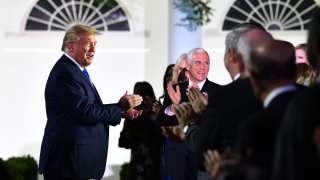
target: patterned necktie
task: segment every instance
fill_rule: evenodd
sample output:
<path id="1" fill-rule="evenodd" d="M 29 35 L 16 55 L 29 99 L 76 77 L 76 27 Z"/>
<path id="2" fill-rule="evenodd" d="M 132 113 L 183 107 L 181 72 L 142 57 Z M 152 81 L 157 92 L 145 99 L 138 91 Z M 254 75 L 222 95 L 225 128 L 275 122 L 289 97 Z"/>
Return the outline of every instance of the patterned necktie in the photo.
<path id="1" fill-rule="evenodd" d="M 192 84 L 192 87 L 197 88 L 199 91 L 200 89 L 200 87 L 196 84 Z"/>
<path id="2" fill-rule="evenodd" d="M 86 68 L 83 69 L 83 74 L 86 76 L 90 83 L 92 83 L 92 82 L 89 75 L 88 70 L 87 72 Z"/>

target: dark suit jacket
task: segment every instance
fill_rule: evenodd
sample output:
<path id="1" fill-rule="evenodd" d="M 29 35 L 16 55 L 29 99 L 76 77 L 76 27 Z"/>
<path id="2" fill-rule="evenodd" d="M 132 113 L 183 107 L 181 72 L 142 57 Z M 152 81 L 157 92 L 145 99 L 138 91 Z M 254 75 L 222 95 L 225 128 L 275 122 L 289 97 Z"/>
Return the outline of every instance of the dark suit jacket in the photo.
<path id="1" fill-rule="evenodd" d="M 252 149 L 251 163 L 260 170 L 261 175 L 264 175 L 258 179 L 269 179 L 268 176 L 270 176 L 273 159 L 274 148 L 275 146 L 275 141 L 277 134 L 279 128 L 282 122 L 283 116 L 286 108 L 292 97 L 297 93 L 297 89 L 293 91 L 288 91 L 278 95 L 271 101 L 267 108 L 261 110 L 256 113 L 248 119 L 242 122 L 239 128 L 239 131 L 235 148 L 235 152 L 245 155 L 248 148 Z"/>
<path id="2" fill-rule="evenodd" d="M 200 130 L 198 136 L 196 152 L 196 160 L 199 170 L 204 171 L 203 162 L 203 154 L 206 150 L 211 149 L 215 149 L 221 151 L 228 147 L 233 147 L 235 141 L 235 137 L 238 126 L 240 122 L 258 110 L 262 108 L 262 104 L 255 96 L 249 79 L 247 78 L 245 79 L 238 79 L 227 85 L 216 89 L 212 93 L 211 97 L 214 98 L 211 102 L 204 113 L 200 126 Z"/>
<path id="3" fill-rule="evenodd" d="M 166 140 L 165 144 L 164 161 L 164 168 L 163 170 L 165 174 L 173 176 L 182 176 L 185 174 L 186 162 L 186 148 L 184 143 L 182 142 L 173 142 L 169 140 Z M 175 116 L 169 116 L 164 113 L 165 108 L 166 108 L 172 104 L 170 97 L 166 94 L 164 99 L 163 106 L 157 118 L 157 122 L 158 122 L 160 126 L 171 126 L 178 125 L 178 122 Z M 189 85 L 189 80 L 178 84 L 180 88 L 181 96 L 181 102 L 187 102 L 189 101 L 186 93 Z M 206 92 L 210 95 L 210 91 L 211 93 L 213 88 L 214 89 L 218 87 L 220 87 L 220 85 L 210 81 L 207 79 L 203 86 L 201 90 L 201 92 Z"/>
<path id="4" fill-rule="evenodd" d="M 121 119 L 121 110 L 117 105 L 113 104 L 106 105 L 102 103 L 98 93 L 94 87 L 85 76 L 77 65 L 66 56 L 64 54 L 56 63 L 51 71 L 46 85 L 45 94 L 47 118 L 47 122 L 41 146 L 39 169 L 39 173 L 49 176 L 71 178 L 88 178 L 101 179 L 104 174 L 107 156 L 108 146 L 109 125 L 116 125 L 120 123 Z"/>
<path id="5" fill-rule="evenodd" d="M 320 170 L 319 149 L 317 149 L 314 137 L 314 130 L 318 127 L 320 127 L 320 113 L 319 109 L 320 101 L 320 83 L 314 87 L 305 89 L 297 94 L 288 105 L 284 117 L 282 124 L 279 130 L 275 147 L 276 149 L 274 159 L 272 180 L 295 179 L 293 180 L 316 179 L 320 179 L 319 168 Z"/>
<path id="6" fill-rule="evenodd" d="M 200 129 L 200 125 L 198 124 L 193 124 L 195 125 L 188 126 L 188 128 L 186 132 L 185 133 L 185 144 L 187 155 L 187 164 L 186 162 L 187 169 L 186 167 L 187 173 L 186 171 L 188 179 L 192 180 L 197 179 L 197 166 L 195 158 L 195 152 L 197 144 L 197 139 Z"/>

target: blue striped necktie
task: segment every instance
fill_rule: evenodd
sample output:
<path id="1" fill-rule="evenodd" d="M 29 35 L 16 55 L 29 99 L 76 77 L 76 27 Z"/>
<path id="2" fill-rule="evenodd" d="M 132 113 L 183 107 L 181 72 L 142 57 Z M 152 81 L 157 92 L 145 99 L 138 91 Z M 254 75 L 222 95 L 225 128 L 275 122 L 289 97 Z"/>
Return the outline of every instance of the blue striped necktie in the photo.
<path id="1" fill-rule="evenodd" d="M 92 85 L 92 82 L 89 75 L 88 71 L 87 71 L 85 67 L 83 70 L 83 73 L 87 78 Z"/>

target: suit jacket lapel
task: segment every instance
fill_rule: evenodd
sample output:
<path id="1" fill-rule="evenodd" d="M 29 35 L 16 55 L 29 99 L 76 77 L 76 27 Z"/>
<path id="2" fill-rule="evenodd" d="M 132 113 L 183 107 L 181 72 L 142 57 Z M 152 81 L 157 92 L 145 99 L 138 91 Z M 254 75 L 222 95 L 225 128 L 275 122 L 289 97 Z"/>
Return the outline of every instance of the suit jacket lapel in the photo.
<path id="1" fill-rule="evenodd" d="M 209 87 L 208 83 L 209 85 L 209 81 L 207 78 L 201 90 L 199 91 L 202 92 L 208 92 Z"/>
<path id="2" fill-rule="evenodd" d="M 101 99 L 95 87 L 88 79 L 83 73 L 79 67 L 66 56 L 64 54 L 63 57 L 62 57 L 64 61 L 71 65 L 75 72 L 76 73 L 80 74 L 79 75 L 75 77 L 81 77 L 83 83 L 83 80 L 94 93 L 97 98 L 101 104 L 103 104 Z"/>
<path id="3" fill-rule="evenodd" d="M 93 83 L 92 85 L 93 89 L 97 98 L 102 105 L 103 103 L 96 88 L 95 87 Z"/>
<path id="4" fill-rule="evenodd" d="M 95 87 L 93 83 L 91 83 L 87 77 L 82 73 L 84 72 L 80 72 L 82 71 L 77 67 L 78 71 L 81 75 L 81 77 L 87 84 L 92 90 L 97 98 L 101 104 L 103 104 L 98 92 Z"/>

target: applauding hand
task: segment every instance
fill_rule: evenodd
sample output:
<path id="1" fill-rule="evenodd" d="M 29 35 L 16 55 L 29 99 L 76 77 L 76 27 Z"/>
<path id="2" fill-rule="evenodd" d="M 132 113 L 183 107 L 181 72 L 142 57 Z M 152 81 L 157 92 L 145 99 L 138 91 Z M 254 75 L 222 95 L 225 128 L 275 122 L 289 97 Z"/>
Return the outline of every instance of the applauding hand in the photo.
<path id="1" fill-rule="evenodd" d="M 118 104 L 122 110 L 123 114 L 122 115 L 123 117 L 129 119 L 133 119 L 137 117 L 142 114 L 142 110 L 136 110 L 132 108 L 136 108 L 134 107 L 139 106 L 143 100 L 143 98 L 139 95 L 134 94 L 128 95 L 126 90 L 126 92 L 120 99 L 118 103 Z"/>
<path id="2" fill-rule="evenodd" d="M 174 105 L 173 107 L 180 126 L 182 128 L 186 125 L 191 125 L 196 124 L 198 118 L 199 118 L 193 109 L 192 105 L 188 102 L 184 102 L 178 105 Z"/>
<path id="3" fill-rule="evenodd" d="M 208 94 L 206 93 L 202 94 L 198 88 L 194 87 L 190 87 L 188 90 L 188 97 L 191 104 L 196 114 L 201 114 L 205 109 L 208 104 Z"/>
<path id="4" fill-rule="evenodd" d="M 131 110 L 127 110 L 129 111 L 123 113 L 122 116 L 122 117 L 126 119 L 131 119 L 129 120 L 134 119 L 136 118 L 142 114 L 143 110 L 129 109 Z"/>
<path id="5" fill-rule="evenodd" d="M 140 105 L 143 100 L 143 98 L 139 95 L 134 94 L 128 95 L 126 90 L 126 92 L 120 99 L 118 103 L 118 104 L 122 109 L 125 113 L 126 112 L 131 109 L 139 105 Z"/>
<path id="6" fill-rule="evenodd" d="M 167 85 L 167 91 L 172 102 L 172 104 L 179 104 L 181 100 L 181 94 L 179 85 L 176 86 L 176 90 L 174 89 L 171 80 Z"/>
<path id="7" fill-rule="evenodd" d="M 164 136 L 169 139 L 176 142 L 183 142 L 185 138 L 185 135 L 181 127 L 179 126 L 162 126 L 161 128 Z"/>

